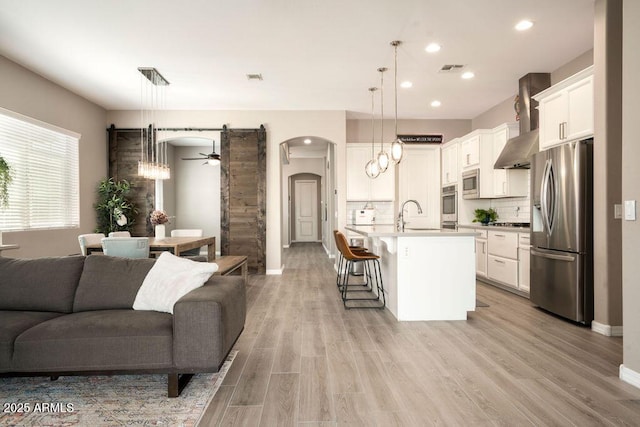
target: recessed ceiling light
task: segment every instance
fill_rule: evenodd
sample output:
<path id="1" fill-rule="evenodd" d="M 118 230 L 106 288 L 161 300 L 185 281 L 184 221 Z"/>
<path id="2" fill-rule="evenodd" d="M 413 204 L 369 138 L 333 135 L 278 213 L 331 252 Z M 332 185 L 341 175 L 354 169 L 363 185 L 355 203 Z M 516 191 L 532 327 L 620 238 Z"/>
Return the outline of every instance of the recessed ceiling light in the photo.
<path id="1" fill-rule="evenodd" d="M 439 100 L 436 100 L 432 101 L 430 105 L 433 107 L 439 107 L 441 106 L 441 102 Z"/>
<path id="2" fill-rule="evenodd" d="M 401 83 L 401 87 L 404 88 L 411 88 L 412 86 L 412 82 L 410 81 L 405 81 Z"/>
<path id="3" fill-rule="evenodd" d="M 307 139 L 309 138 L 303 140 L 304 144 L 311 144 L 312 140 L 311 142 L 311 139 Z"/>
<path id="4" fill-rule="evenodd" d="M 533 22 L 528 20 L 522 20 L 515 25 L 515 29 L 519 31 L 524 31 L 529 29 L 533 26 Z"/>
<path id="5" fill-rule="evenodd" d="M 437 52 L 441 50 L 441 46 L 439 44 L 435 43 L 431 43 L 424 49 L 429 53 L 433 53 Z"/>
<path id="6" fill-rule="evenodd" d="M 470 79 L 474 77 L 476 75 L 473 72 L 469 71 L 468 71 L 464 73 L 460 76 L 464 79 Z"/>

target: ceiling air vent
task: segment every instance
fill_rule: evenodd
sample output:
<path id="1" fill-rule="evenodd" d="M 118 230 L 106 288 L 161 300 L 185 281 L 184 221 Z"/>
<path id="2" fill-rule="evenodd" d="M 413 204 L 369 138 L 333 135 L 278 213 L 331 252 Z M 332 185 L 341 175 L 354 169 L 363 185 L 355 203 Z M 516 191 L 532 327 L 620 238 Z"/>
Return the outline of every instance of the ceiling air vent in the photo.
<path id="1" fill-rule="evenodd" d="M 441 73 L 456 73 L 461 71 L 464 67 L 464 65 L 454 64 L 444 64 L 439 71 Z"/>
<path id="2" fill-rule="evenodd" d="M 258 73 L 253 73 L 255 74 L 246 74 L 248 80 L 257 80 L 262 81 L 263 79 L 262 74 Z"/>

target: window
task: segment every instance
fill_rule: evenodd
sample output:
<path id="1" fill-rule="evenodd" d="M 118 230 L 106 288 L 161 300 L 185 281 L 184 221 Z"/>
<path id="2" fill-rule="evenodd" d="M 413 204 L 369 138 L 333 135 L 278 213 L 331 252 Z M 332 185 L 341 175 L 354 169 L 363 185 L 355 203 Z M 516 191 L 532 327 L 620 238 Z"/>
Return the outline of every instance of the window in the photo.
<path id="1" fill-rule="evenodd" d="M 0 108 L 0 154 L 11 167 L 13 180 L 9 188 L 8 207 L 0 208 L 0 231 L 12 231 L 79 227 L 79 165 L 78 148 L 80 135 L 10 111 Z"/>

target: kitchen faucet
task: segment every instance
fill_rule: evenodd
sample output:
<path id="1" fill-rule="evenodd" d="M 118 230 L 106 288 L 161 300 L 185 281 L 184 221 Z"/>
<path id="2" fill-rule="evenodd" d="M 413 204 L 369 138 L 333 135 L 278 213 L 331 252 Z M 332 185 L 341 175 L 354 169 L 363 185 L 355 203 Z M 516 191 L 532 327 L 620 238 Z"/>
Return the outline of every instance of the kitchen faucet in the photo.
<path id="1" fill-rule="evenodd" d="M 409 199 L 402 203 L 401 208 L 398 215 L 397 223 L 397 227 L 398 231 L 404 232 L 405 225 L 404 216 L 405 205 L 410 202 L 414 202 L 417 207 L 419 215 L 420 214 L 422 214 L 422 209 L 420 205 L 417 200 L 411 199 Z"/>

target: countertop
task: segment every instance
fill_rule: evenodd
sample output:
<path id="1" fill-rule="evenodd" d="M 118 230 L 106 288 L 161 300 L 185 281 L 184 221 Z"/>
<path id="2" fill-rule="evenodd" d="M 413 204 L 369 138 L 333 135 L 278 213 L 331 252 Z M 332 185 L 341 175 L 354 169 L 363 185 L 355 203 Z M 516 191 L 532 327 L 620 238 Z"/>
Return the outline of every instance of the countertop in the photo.
<path id="1" fill-rule="evenodd" d="M 458 224 L 458 228 L 464 228 L 481 229 L 483 230 L 488 229 L 495 230 L 499 230 L 507 232 L 511 231 L 512 232 L 523 232 L 530 233 L 530 227 L 517 227 L 505 226 L 487 225 L 483 225 L 475 223 L 471 224 Z"/>
<path id="2" fill-rule="evenodd" d="M 405 232 L 397 231 L 395 225 L 379 225 L 365 226 L 347 225 L 346 229 L 368 237 L 446 237 L 477 236 L 477 233 L 473 232 L 462 232 L 454 230 L 444 229 L 434 229 L 420 228 L 412 229 L 408 226 L 405 227 Z"/>

